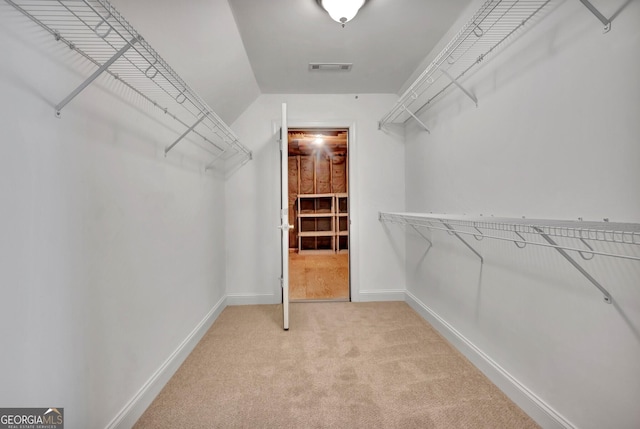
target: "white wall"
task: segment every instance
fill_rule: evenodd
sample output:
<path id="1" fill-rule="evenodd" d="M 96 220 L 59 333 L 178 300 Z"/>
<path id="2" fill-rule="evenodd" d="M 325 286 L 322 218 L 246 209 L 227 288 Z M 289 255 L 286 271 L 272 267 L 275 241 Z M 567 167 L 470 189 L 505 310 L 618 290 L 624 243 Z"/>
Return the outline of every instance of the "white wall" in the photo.
<path id="1" fill-rule="evenodd" d="M 1 132 L 0 179 L 0 374 L 0 405 L 4 407 L 64 406 L 67 428 L 105 428 L 224 296 L 224 187 L 178 150 L 165 159 L 161 150 L 179 135 L 160 124 L 155 113 L 146 112 L 121 99 L 122 91 L 108 78 L 89 88 L 64 108 L 62 119 L 55 119 L 53 106 L 84 79 L 73 70 L 92 70 L 73 53 L 4 5 L 0 18 L 0 128 Z M 116 95 L 103 89 L 109 85 Z"/>
<path id="2" fill-rule="evenodd" d="M 239 136 L 253 150 L 254 160 L 238 171 L 226 184 L 227 225 L 227 290 L 230 302 L 242 303 L 269 302 L 280 302 L 279 276 L 280 267 L 279 208 L 279 150 L 273 130 L 274 122 L 280 122 L 281 103 L 287 102 L 290 126 L 314 123 L 327 126 L 351 124 L 355 125 L 355 141 L 350 142 L 350 185 L 352 222 L 351 237 L 351 252 L 352 300 L 382 299 L 388 297 L 402 298 L 405 286 L 404 275 L 404 237 L 396 237 L 390 240 L 377 218 L 378 211 L 389 208 L 402 209 L 404 205 L 404 178 L 402 171 L 404 160 L 404 146 L 401 140 L 377 130 L 377 121 L 394 101 L 396 96 L 366 94 L 357 96 L 351 95 L 263 95 L 244 112 L 233 125 Z"/>
<path id="3" fill-rule="evenodd" d="M 535 218 L 601 220 L 640 222 L 640 33 L 640 1 L 594 1 L 605 16 L 614 16 L 612 31 L 603 35 L 602 26 L 578 1 L 552 2 L 552 12 L 533 29 L 463 82 L 480 99 L 478 109 L 460 91 L 453 91 L 420 117 L 431 130 L 430 136 L 410 122 L 406 131 L 406 211 Z M 519 250 L 510 242 L 470 240 L 486 258 L 484 264 L 455 238 L 436 232 L 429 235 L 435 244 L 428 252 L 425 240 L 409 230 L 407 234 L 407 279 L 409 292 L 458 331 L 549 406 L 578 428 L 640 428 L 640 262 L 596 256 L 592 262 L 578 261 L 613 294 L 614 305 L 607 305 L 596 288 L 553 250 L 541 247 Z M 621 251 L 620 246 L 603 245 L 604 250 Z M 639 249 L 626 249 L 639 256 Z"/>
<path id="4" fill-rule="evenodd" d="M 227 0 L 189 0 L 189 7 L 185 7 L 184 3 L 171 0 L 113 0 L 112 3 L 118 10 L 172 67 L 225 122 L 229 123 L 235 120 L 260 94 L 260 89 L 256 80 L 231 8 Z"/>

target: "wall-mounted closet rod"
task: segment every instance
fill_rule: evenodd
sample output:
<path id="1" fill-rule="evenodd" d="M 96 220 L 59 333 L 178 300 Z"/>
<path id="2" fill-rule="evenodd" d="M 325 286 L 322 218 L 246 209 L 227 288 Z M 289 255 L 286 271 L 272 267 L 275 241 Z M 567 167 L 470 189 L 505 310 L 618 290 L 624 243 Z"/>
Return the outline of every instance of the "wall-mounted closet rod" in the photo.
<path id="1" fill-rule="evenodd" d="M 129 43 L 124 46 L 110 59 L 102 65 L 88 78 L 73 91 L 63 100 L 55 106 L 55 113 L 58 118 L 61 116 L 61 110 L 74 98 L 96 79 L 137 42 L 136 38 L 129 40 Z"/>
<path id="2" fill-rule="evenodd" d="M 584 249 L 574 247 L 565 245 L 551 244 L 542 243 L 528 240 L 508 238 L 495 235 L 491 235 L 483 232 L 481 237 L 516 243 L 529 244 L 537 246 L 553 248 L 559 248 L 580 253 L 585 253 Z M 439 230 L 451 233 L 451 230 L 445 227 L 440 227 L 410 220 L 399 218 L 389 217 L 387 213 L 381 213 L 379 217 L 379 221 L 400 224 L 404 224 L 413 226 L 424 227 L 430 229 Z M 590 250 L 587 252 L 591 254 L 630 260 L 640 261 L 640 257 L 630 255 L 606 252 L 594 250 Z M 479 233 L 457 229 L 456 230 L 457 234 L 477 236 Z M 452 223 L 447 222 L 451 227 Z M 576 237 L 567 237 L 571 239 Z M 621 243 L 624 244 L 631 244 L 629 243 Z"/>
<path id="3" fill-rule="evenodd" d="M 468 90 L 459 83 L 462 78 L 477 65 L 481 63 L 507 40 L 513 36 L 517 31 L 526 25 L 528 21 L 544 7 L 548 2 L 547 0 L 537 8 L 532 14 L 522 21 L 510 31 L 490 47 L 487 51 L 482 53 L 467 67 L 456 76 L 452 76 L 442 68 L 437 68 L 452 81 L 432 96 L 422 105 L 416 110 L 415 114 L 417 115 L 421 114 L 423 110 L 431 104 L 454 84 L 470 98 L 474 101 L 476 107 L 478 107 L 478 101 L 476 97 L 471 94 Z"/>
<path id="4" fill-rule="evenodd" d="M 89 17 L 84 15 L 80 16 L 80 13 L 70 7 L 62 0 L 58 0 L 59 4 L 90 31 L 94 33 L 107 45 L 117 51 L 118 49 L 114 41 L 107 37 L 111 31 L 119 37 L 118 41 L 125 40 L 128 38 L 125 32 L 133 35 L 136 40 L 140 42 L 141 48 L 133 47 L 136 52 L 148 65 L 142 67 L 126 56 L 124 58 L 130 65 L 156 85 L 158 89 L 162 90 L 171 96 L 167 90 L 160 85 L 158 80 L 153 80 L 159 75 L 175 89 L 180 90 L 175 81 L 179 79 L 177 76 L 173 76 L 169 67 L 164 61 L 124 19 L 110 3 L 97 0 L 104 9 L 108 11 L 106 19 L 88 0 L 82 0 L 83 4 L 101 20 L 94 26 L 90 25 L 87 21 Z M 101 34 L 98 32 L 99 28 L 106 24 L 108 30 Z M 122 29 L 108 21 L 112 17 Z M 159 69 L 160 64 L 163 70 Z M 184 89 L 182 93 L 184 96 Z"/>
<path id="5" fill-rule="evenodd" d="M 460 79 L 474 66 L 484 61 L 486 56 L 502 45 L 544 8 L 551 0 L 487 0 L 404 93 L 389 112 L 380 120 L 380 129 L 388 123 L 404 123 L 418 115 L 428 105 L 451 86 L 455 85 L 477 104 L 477 98 L 466 88 L 461 83 Z M 407 116 L 402 106 L 409 107 L 415 116 Z M 440 79 L 447 76 L 450 81 L 444 82 Z M 418 103 L 420 107 L 416 109 L 411 106 Z"/>
<path id="6" fill-rule="evenodd" d="M 583 5 L 599 20 L 601 21 L 604 26 L 604 28 L 603 32 L 606 33 L 611 30 L 611 24 L 610 20 L 603 16 L 595 6 L 588 0 L 580 0 Z"/>
<path id="7" fill-rule="evenodd" d="M 130 59 L 126 59 L 131 65 L 148 78 L 160 89 L 175 100 L 178 104 L 183 105 L 187 100 L 198 109 L 196 117 L 202 115 L 194 125 L 188 127 L 186 132 L 181 135 L 175 142 L 165 149 L 165 155 L 181 140 L 188 134 L 193 131 L 198 124 L 211 114 L 215 117 L 213 122 L 214 128 L 209 127 L 216 135 L 227 143 L 235 147 L 237 140 L 227 127 L 221 127 L 222 120 L 214 113 L 204 108 L 205 103 L 195 94 L 191 94 L 187 85 L 172 69 L 160 55 L 140 37 L 144 50 L 134 48 L 141 57 L 148 61 L 149 65 L 144 71 Z M 92 29 L 96 34 L 100 26 L 106 23 L 109 27 L 107 34 L 112 30 L 117 33 L 123 39 L 126 37 L 116 26 L 109 23 L 107 18 L 102 18 L 102 21 Z M 175 97 L 162 86 L 156 78 L 160 74 L 178 93 Z M 98 0 L 104 8 L 108 10 L 108 17 L 115 16 L 120 18 L 119 14 L 109 2 Z M 82 1 L 98 16 L 102 17 L 101 13 L 92 5 L 86 0 Z M 124 27 L 128 32 L 136 34 L 138 33 L 123 19 L 125 24 Z M 197 98 L 197 103 L 190 99 L 189 94 Z M 214 143 L 209 142 L 222 152 L 224 150 Z M 150 55 L 152 60 L 146 57 Z M 227 141 L 229 137 L 231 142 Z M 105 37 L 100 36 L 103 40 Z M 221 131 L 223 135 L 219 135 Z"/>
<path id="8" fill-rule="evenodd" d="M 108 16 L 114 18 L 118 25 L 122 26 L 122 32 L 115 24 L 111 24 L 107 19 L 103 18 L 101 13 L 87 0 L 82 0 L 85 5 L 99 17 L 102 19 L 101 24 L 105 23 L 125 41 L 127 37 L 124 33 L 134 34 L 140 41 L 140 47 L 134 47 L 135 51 L 146 61 L 146 68 L 142 68 L 129 58 L 126 59 L 133 67 L 143 74 L 161 90 L 165 92 L 175 100 L 182 100 L 178 104 L 183 104 L 187 99 L 202 113 L 204 109 L 196 94 L 188 94 L 193 96 L 194 100 L 189 99 L 185 94 L 188 90 L 186 83 L 180 78 L 166 62 L 136 31 L 119 13 L 107 0 L 96 0 L 102 7 L 108 11 Z M 158 74 L 174 89 L 179 93 L 175 97 L 165 88 L 160 84 L 160 80 L 155 80 Z M 108 44 L 115 48 L 114 45 L 105 39 Z M 179 96 L 181 93 L 185 100 Z"/>
<path id="9" fill-rule="evenodd" d="M 585 260 L 590 260 L 597 255 L 640 261 L 640 257 L 629 254 L 612 253 L 595 250 L 586 240 L 615 243 L 627 246 L 640 246 L 640 224 L 626 224 L 602 222 L 596 222 L 512 219 L 504 218 L 497 218 L 493 220 L 482 218 L 468 218 L 464 216 L 405 213 L 388 213 L 380 212 L 379 221 L 405 225 L 409 225 L 414 229 L 421 227 L 434 230 L 442 230 L 461 239 L 460 235 L 471 235 L 478 239 L 488 238 L 512 242 L 519 248 L 523 248 L 528 244 L 536 246 L 553 248 L 599 290 L 603 293 L 605 302 L 612 303 L 611 294 L 569 255 L 566 251 L 575 251 Z M 551 236 L 580 240 L 589 250 L 582 249 L 557 243 Z M 496 230 L 514 233 L 519 238 L 508 238 L 484 233 L 484 229 Z M 528 240 L 521 234 L 528 234 L 539 235 L 546 243 Z M 467 242 L 463 240 L 464 244 L 480 256 Z"/>
<path id="10" fill-rule="evenodd" d="M 417 99 L 418 89 L 426 82 L 431 83 L 435 82 L 432 76 L 444 61 L 450 59 L 453 52 L 463 43 L 467 36 L 468 30 L 475 30 L 476 24 L 471 28 L 468 22 L 438 55 L 434 60 L 407 89 L 396 103 L 392 109 L 380 122 L 384 126 L 387 122 L 391 122 L 402 106 L 406 109 L 405 104 L 410 98 Z M 499 2 L 493 1 L 487 1 L 476 13 L 471 21 L 482 20 L 481 16 L 485 15 L 489 11 L 493 10 Z"/>
<path id="11" fill-rule="evenodd" d="M 78 48 L 71 42 L 56 31 L 45 25 L 15 3 L 11 0 L 4 0 L 8 3 L 21 12 L 35 23 L 48 32 L 58 41 L 63 43 L 73 50 L 101 69 L 102 65 Z M 106 68 L 104 72 L 110 75 L 116 80 L 141 97 L 158 109 L 185 127 L 189 125 L 166 108 L 124 80 L 120 79 L 119 75 Z M 221 151 L 223 150 L 212 141 L 194 129 L 193 133 Z M 68 103 L 63 101 L 56 106 L 56 112 L 60 111 L 62 107 Z M 240 146 L 243 150 L 246 148 Z"/>
<path id="12" fill-rule="evenodd" d="M 227 161 L 237 158 L 251 159 L 251 152 L 239 142 L 234 133 L 176 73 L 164 60 L 136 31 L 107 0 L 4 0 L 59 40 L 99 68 L 55 108 L 57 113 L 102 73 L 106 73 L 192 132 L 214 148 L 214 153 L 195 143 L 198 147 L 215 156 L 225 153 L 225 162 L 217 164 L 219 168 L 227 168 Z M 202 120 L 198 129 L 190 125 L 206 114 L 206 119 Z M 234 166 L 239 163 L 233 162 L 228 166 Z"/>

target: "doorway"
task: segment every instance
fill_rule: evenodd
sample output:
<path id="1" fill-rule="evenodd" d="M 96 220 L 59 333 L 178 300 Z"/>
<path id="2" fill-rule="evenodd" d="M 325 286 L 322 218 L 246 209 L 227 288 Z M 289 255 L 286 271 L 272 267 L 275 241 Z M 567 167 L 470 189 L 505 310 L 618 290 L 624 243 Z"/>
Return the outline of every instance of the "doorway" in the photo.
<path id="1" fill-rule="evenodd" d="M 289 297 L 291 301 L 350 300 L 349 249 L 349 171 L 348 166 L 349 128 L 289 128 L 288 133 L 288 205 L 290 222 L 294 227 L 289 230 Z"/>

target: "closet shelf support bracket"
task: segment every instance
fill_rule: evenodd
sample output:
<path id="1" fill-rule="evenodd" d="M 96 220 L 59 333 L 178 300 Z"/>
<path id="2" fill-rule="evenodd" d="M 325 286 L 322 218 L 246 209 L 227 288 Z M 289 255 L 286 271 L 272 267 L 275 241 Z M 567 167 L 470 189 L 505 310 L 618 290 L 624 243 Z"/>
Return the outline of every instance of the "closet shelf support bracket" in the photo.
<path id="1" fill-rule="evenodd" d="M 563 249 L 548 235 L 544 233 L 542 229 L 534 226 L 534 230 L 546 241 L 550 244 L 572 265 L 595 286 L 597 287 L 604 296 L 604 301 L 609 304 L 612 304 L 612 298 L 610 293 L 596 280 L 585 270 Z"/>
<path id="2" fill-rule="evenodd" d="M 482 265 L 484 263 L 483 258 L 471 245 L 467 243 L 467 241 L 462 238 L 455 229 L 445 222 L 441 223 L 450 231 L 452 235 L 454 235 L 466 246 L 475 254 L 479 257 Z"/>
<path id="3" fill-rule="evenodd" d="M 430 134 L 430 131 L 424 123 L 412 112 L 403 104 L 402 107 L 411 117 L 419 123 L 426 132 Z"/>
<path id="4" fill-rule="evenodd" d="M 604 26 L 604 33 L 610 32 L 611 27 L 611 21 L 602 15 L 598 9 L 588 0 L 580 0 L 583 5 L 599 20 L 601 21 Z"/>
<path id="5" fill-rule="evenodd" d="M 204 112 L 204 114 L 192 125 L 175 141 L 169 146 L 165 148 L 164 152 L 165 156 L 167 155 L 170 150 L 174 147 L 188 134 L 209 115 L 209 112 Z"/>
<path id="6" fill-rule="evenodd" d="M 55 114 L 59 119 L 61 116 L 61 110 L 73 99 L 103 73 L 130 48 L 138 41 L 137 38 L 133 38 L 106 62 L 101 66 L 88 78 L 73 91 L 63 100 L 59 104 L 55 106 Z"/>
<path id="7" fill-rule="evenodd" d="M 432 242 L 414 225 L 411 225 L 412 228 L 429 244 L 429 247 L 427 248 L 427 252 L 433 245 Z"/>
<path id="8" fill-rule="evenodd" d="M 464 87 L 459 83 L 457 79 L 452 76 L 446 71 L 444 69 L 440 69 L 443 74 L 451 80 L 453 84 L 454 84 L 466 95 L 473 101 L 476 107 L 478 107 L 478 101 L 476 97 L 472 94 Z"/>

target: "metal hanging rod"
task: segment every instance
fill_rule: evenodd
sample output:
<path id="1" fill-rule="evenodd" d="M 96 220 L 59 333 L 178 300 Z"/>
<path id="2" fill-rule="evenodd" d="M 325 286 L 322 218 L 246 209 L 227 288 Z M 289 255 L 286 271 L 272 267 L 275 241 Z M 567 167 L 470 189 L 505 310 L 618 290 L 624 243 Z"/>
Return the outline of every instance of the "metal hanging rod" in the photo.
<path id="1" fill-rule="evenodd" d="M 473 229 L 473 231 L 462 230 L 458 228 L 458 232 L 478 236 L 480 231 L 483 237 L 503 239 L 509 241 L 525 241 L 520 238 L 509 239 L 504 237 L 488 235 L 485 230 L 505 231 L 515 233 L 536 235 L 543 233 L 552 237 L 556 237 L 640 246 L 640 224 L 632 223 L 616 223 L 605 221 L 601 222 L 529 219 L 490 217 L 476 217 L 440 214 L 408 213 L 395 213 L 381 212 L 379 218 L 383 221 L 435 228 L 433 224 L 445 222 L 450 225 L 462 228 Z M 582 248 L 568 248 L 571 250 L 636 260 L 640 260 L 640 258 L 632 255 L 606 253 Z M 534 242 L 531 244 L 544 245 Z"/>
<path id="2" fill-rule="evenodd" d="M 640 256 L 629 253 L 612 253 L 595 250 L 587 241 L 593 241 L 635 246 L 640 246 L 640 224 L 630 223 L 592 222 L 552 220 L 530 220 L 526 219 L 473 217 L 439 214 L 407 213 L 392 213 L 380 212 L 379 221 L 410 226 L 444 231 L 462 240 L 466 246 L 482 259 L 481 255 L 467 242 L 461 239 L 460 235 L 470 235 L 479 240 L 486 238 L 512 242 L 519 248 L 524 248 L 527 244 L 552 248 L 557 251 L 597 288 L 603 293 L 605 302 L 612 303 L 611 294 L 580 265 L 574 259 L 567 251 L 577 252 L 581 258 L 588 261 L 597 255 L 640 261 Z M 578 239 L 587 249 L 558 244 L 552 237 Z M 512 232 L 517 237 L 513 238 L 485 233 L 485 230 Z M 523 233 L 541 237 L 545 242 L 534 241 L 524 238 Z"/>
<path id="3" fill-rule="evenodd" d="M 228 126 L 184 81 L 107 0 L 4 0 L 46 30 L 58 41 L 63 43 L 99 68 L 56 106 L 56 115 L 60 117 L 62 109 L 102 74 L 109 75 L 186 129 L 185 133 L 170 147 L 189 134 L 196 140 L 201 139 L 205 146 L 195 145 L 214 158 L 215 162 L 207 161 L 208 168 L 222 170 L 223 176 L 251 159 L 251 152 L 239 142 L 238 138 Z"/>
<path id="4" fill-rule="evenodd" d="M 392 108 L 379 122 L 381 128 L 390 123 L 404 123 L 411 118 L 415 118 L 438 97 L 453 85 L 463 91 L 477 106 L 479 101 L 469 90 L 464 87 L 460 80 L 471 68 L 485 61 L 486 57 L 507 41 L 515 37 L 516 33 L 536 16 L 552 0 L 487 0 L 404 93 Z"/>

